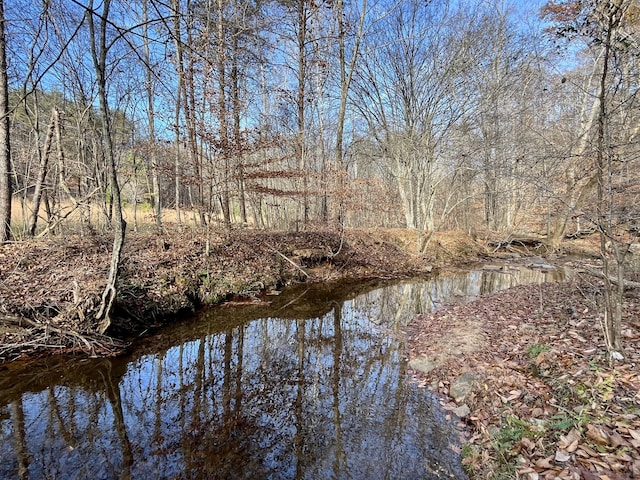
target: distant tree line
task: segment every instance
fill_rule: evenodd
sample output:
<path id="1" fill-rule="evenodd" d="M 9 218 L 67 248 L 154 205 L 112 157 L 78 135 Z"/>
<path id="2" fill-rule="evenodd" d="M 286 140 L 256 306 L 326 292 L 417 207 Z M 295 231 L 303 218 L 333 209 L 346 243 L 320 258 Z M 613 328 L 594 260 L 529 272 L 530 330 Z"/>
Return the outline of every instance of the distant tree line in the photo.
<path id="1" fill-rule="evenodd" d="M 108 178 L 111 154 L 122 194 L 131 227 L 150 219 L 160 228 L 163 222 L 292 229 L 317 221 L 369 227 L 408 227 L 428 235 L 439 229 L 548 230 L 556 245 L 596 194 L 588 163 L 597 121 L 597 79 L 603 56 L 589 37 L 562 43 L 544 25 L 587 21 L 565 18 L 572 2 L 550 3 L 540 10 L 521 11 L 516 2 L 479 2 L 462 6 L 446 0 L 389 2 L 239 1 L 152 0 L 85 2 L 11 0 L 4 11 L 7 92 L 12 156 L 4 177 L 10 181 L 14 212 L 10 234 L 17 238 L 51 231 L 109 227 L 113 213 L 114 187 Z M 635 5 L 622 26 L 629 38 L 623 81 L 612 84 L 618 98 L 633 97 L 635 66 Z M 625 121 L 625 149 L 633 144 L 635 103 L 618 101 L 617 118 Z"/>

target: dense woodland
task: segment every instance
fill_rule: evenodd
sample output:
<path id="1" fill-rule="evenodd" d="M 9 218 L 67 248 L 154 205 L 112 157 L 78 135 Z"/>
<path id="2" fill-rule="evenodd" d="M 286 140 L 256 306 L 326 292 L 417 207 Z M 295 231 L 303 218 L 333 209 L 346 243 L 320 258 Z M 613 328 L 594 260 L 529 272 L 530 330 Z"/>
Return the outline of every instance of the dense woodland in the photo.
<path id="1" fill-rule="evenodd" d="M 114 232 L 113 261 L 101 311 L 105 329 L 116 292 L 118 265 L 126 230 L 174 225 L 195 225 L 208 228 L 301 230 L 316 225 L 368 228 L 404 227 L 418 231 L 423 249 L 437 230 L 497 231 L 505 236 L 527 232 L 544 235 L 553 249 L 568 235 L 600 233 L 611 320 L 618 321 L 626 265 L 638 226 L 638 97 L 640 7 L 635 0 L 559 0 L 550 2 L 417 0 L 332 0 L 127 0 L 0 0 L 0 241 L 71 232 Z M 619 337 L 608 343 L 619 350 Z"/>

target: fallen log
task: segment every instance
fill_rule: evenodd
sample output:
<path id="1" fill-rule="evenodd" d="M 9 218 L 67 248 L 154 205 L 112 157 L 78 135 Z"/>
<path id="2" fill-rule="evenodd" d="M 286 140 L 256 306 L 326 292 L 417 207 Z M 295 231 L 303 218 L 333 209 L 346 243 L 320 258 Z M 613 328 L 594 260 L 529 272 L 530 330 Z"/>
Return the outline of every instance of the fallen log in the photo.
<path id="1" fill-rule="evenodd" d="M 583 268 L 576 271 L 578 273 L 582 273 L 590 275 L 602 279 L 607 280 L 615 285 L 619 285 L 619 282 L 617 278 L 611 276 L 607 276 L 601 271 L 588 268 Z M 622 282 L 625 289 L 640 288 L 640 282 L 623 279 Z"/>
<path id="2" fill-rule="evenodd" d="M 577 231 L 573 233 L 566 234 L 565 237 L 567 239 L 578 239 L 587 237 L 597 232 L 597 228 L 588 228 L 590 229 L 585 229 Z"/>
<path id="3" fill-rule="evenodd" d="M 498 250 L 502 249 L 513 250 L 523 249 L 528 252 L 530 248 L 534 250 L 539 251 L 543 246 L 546 250 L 546 244 L 543 238 L 536 237 L 519 236 L 521 237 L 510 237 L 504 240 L 492 241 L 487 244 L 494 249 L 494 253 Z"/>

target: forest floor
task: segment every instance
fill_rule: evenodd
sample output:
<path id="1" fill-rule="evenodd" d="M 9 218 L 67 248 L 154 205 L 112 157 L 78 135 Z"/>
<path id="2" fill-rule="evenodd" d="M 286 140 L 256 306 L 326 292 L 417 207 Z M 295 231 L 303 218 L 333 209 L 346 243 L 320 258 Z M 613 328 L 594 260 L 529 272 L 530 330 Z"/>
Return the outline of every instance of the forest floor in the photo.
<path id="1" fill-rule="evenodd" d="M 567 282 L 518 286 L 468 303 L 452 304 L 432 314 L 417 317 L 406 332 L 411 365 L 415 368 L 415 380 L 421 385 L 440 394 L 443 407 L 452 412 L 451 419 L 460 419 L 461 424 L 464 464 L 473 479 L 566 479 L 605 480 L 640 479 L 640 291 L 633 290 L 626 292 L 623 309 L 623 330 L 624 360 L 611 365 L 604 343 L 599 310 L 596 305 L 601 296 L 601 286 L 588 277 L 576 275 Z"/>
<path id="2" fill-rule="evenodd" d="M 521 286 L 467 303 L 451 303 L 433 314 L 418 317 L 406 331 L 406 341 L 418 383 L 438 393 L 445 409 L 461 423 L 464 462 L 472 478 L 521 478 L 531 480 L 546 478 L 601 480 L 640 478 L 640 291 L 630 290 L 625 297 L 623 338 L 625 359 L 610 365 L 599 324 L 600 285 L 595 280 L 577 275 L 565 282 Z M 123 352 L 129 339 L 197 307 L 228 301 L 249 301 L 267 291 L 295 282 L 323 282 L 348 279 L 421 277 L 439 269 L 455 268 L 494 257 L 495 249 L 485 247 L 492 238 L 473 239 L 461 233 L 437 234 L 425 254 L 415 254 L 416 235 L 405 230 L 347 231 L 345 235 L 329 230 L 289 233 L 237 230 L 230 233 L 190 229 L 163 234 L 128 233 L 122 258 L 117 306 L 109 336 L 96 335 L 96 317 L 108 272 L 112 240 L 106 236 L 63 236 L 0 245 L 0 363 L 55 352 L 109 356 Z M 590 245 L 579 240 L 566 253 L 589 251 Z M 528 254 L 508 254 L 509 261 L 527 263 Z M 560 258 L 545 258 L 550 264 Z"/>

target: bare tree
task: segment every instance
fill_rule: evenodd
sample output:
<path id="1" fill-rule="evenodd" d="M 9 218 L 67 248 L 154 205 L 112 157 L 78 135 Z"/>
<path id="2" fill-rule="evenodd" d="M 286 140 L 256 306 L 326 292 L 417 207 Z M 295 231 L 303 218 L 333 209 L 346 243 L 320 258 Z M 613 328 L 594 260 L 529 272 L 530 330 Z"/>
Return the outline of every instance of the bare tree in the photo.
<path id="1" fill-rule="evenodd" d="M 338 24 L 338 53 L 340 85 L 340 96 L 336 129 L 336 144 L 335 148 L 336 164 L 339 171 L 338 178 L 338 192 L 342 192 L 344 188 L 343 182 L 344 176 L 340 174 L 344 167 L 343 157 L 344 155 L 344 140 L 345 120 L 347 108 L 347 101 L 357 63 L 359 56 L 360 46 L 363 39 L 364 33 L 367 10 L 367 1 L 363 0 L 360 9 L 360 13 L 355 33 L 353 31 L 353 37 L 352 50 L 350 54 L 350 59 L 347 58 L 346 45 L 346 25 L 347 21 L 344 9 L 344 0 L 338 0 L 336 4 L 336 16 Z M 340 225 L 343 225 L 344 219 L 344 205 L 340 201 L 338 216 Z"/>
<path id="2" fill-rule="evenodd" d="M 218 108 L 219 150 L 223 165 L 222 194 L 221 201 L 225 227 L 231 228 L 230 181 L 229 131 L 228 124 L 227 97 L 226 93 L 227 83 L 227 52 L 226 47 L 227 27 L 225 23 L 225 0 L 217 0 L 216 23 L 217 40 L 216 47 L 217 58 L 218 92 Z"/>
<path id="3" fill-rule="evenodd" d="M 625 152 L 618 152 L 611 134 L 612 123 L 611 119 L 613 107 L 610 98 L 619 87 L 612 70 L 620 59 L 623 50 L 627 49 L 627 37 L 621 28 L 625 20 L 625 14 L 632 2 L 625 0 L 611 0 L 596 5 L 593 12 L 600 30 L 596 35 L 603 44 L 602 66 L 599 85 L 596 148 L 597 199 L 596 208 L 596 217 L 600 238 L 600 250 L 603 263 L 604 295 L 604 319 L 603 324 L 606 344 L 613 358 L 621 357 L 622 305 L 624 290 L 624 271 L 629 245 L 620 240 L 619 227 L 620 220 L 617 214 L 614 189 L 617 170 L 618 155 Z M 611 245 L 613 259 L 609 254 L 607 245 Z"/>
<path id="4" fill-rule="evenodd" d="M 143 16 L 142 20 L 143 30 L 143 54 L 146 79 L 147 115 L 149 142 L 149 148 L 152 183 L 152 194 L 153 198 L 152 203 L 156 227 L 160 230 L 162 227 L 162 208 L 157 157 L 156 152 L 156 137 L 154 95 L 154 89 L 155 81 L 151 56 L 149 26 L 149 0 L 142 0 Z"/>
<path id="5" fill-rule="evenodd" d="M 175 46 L 175 66 L 177 73 L 177 85 L 175 95 L 175 153 L 174 165 L 175 185 L 175 204 L 176 218 L 179 225 L 182 221 L 180 204 L 181 200 L 181 176 L 182 172 L 181 159 L 181 143 L 180 132 L 181 110 L 184 87 L 184 77 L 183 44 L 181 30 L 181 17 L 180 0 L 172 0 L 173 29 L 173 38 Z"/>
<path id="6" fill-rule="evenodd" d="M 107 43 L 107 29 L 110 14 L 111 0 L 105 0 L 102 5 L 101 13 L 98 17 L 99 21 L 97 30 L 94 19 L 95 12 L 93 0 L 90 0 L 87 9 L 87 20 L 89 28 L 91 44 L 91 53 L 95 70 L 101 119 L 105 155 L 107 164 L 108 175 L 113 203 L 113 212 L 112 223 L 114 231 L 114 237 L 109 274 L 106 286 L 102 296 L 102 302 L 96 317 L 99 322 L 98 331 L 103 334 L 111 324 L 111 317 L 117 294 L 117 285 L 121 254 L 125 239 L 126 222 L 123 217 L 120 190 L 117 174 L 112 129 L 112 121 L 107 92 L 107 56 L 111 43 Z"/>
<path id="7" fill-rule="evenodd" d="M 7 50 L 6 41 L 5 26 L 6 22 L 4 10 L 4 0 L 0 0 L 0 243 L 5 242 L 11 238 L 11 218 L 12 186 L 11 163 L 10 134 L 9 103 L 9 90 L 7 70 L 7 61 L 6 54 Z"/>
<path id="8" fill-rule="evenodd" d="M 453 173 L 446 163 L 448 139 L 467 111 L 470 98 L 466 89 L 465 75 L 473 58 L 470 47 L 477 22 L 475 18 L 451 7 L 448 1 L 425 5 L 414 1 L 401 4 L 385 21 L 380 23 L 375 34 L 369 35 L 365 55 L 359 70 L 354 93 L 356 105 L 367 124 L 369 134 L 377 144 L 379 161 L 388 176 L 395 182 L 407 227 L 427 234 L 427 240 L 438 224 L 438 203 L 440 194 L 446 191 Z"/>
<path id="9" fill-rule="evenodd" d="M 555 23 L 555 33 L 562 39 L 584 41 L 593 61 L 593 73 L 589 78 L 592 83 L 595 100 L 594 109 L 590 111 L 591 127 L 580 144 L 584 145 L 582 160 L 588 162 L 590 171 L 588 179 L 574 194 L 575 198 L 592 200 L 594 207 L 586 210 L 586 215 L 595 226 L 600 236 L 600 254 L 602 261 L 602 271 L 599 275 L 604 282 L 603 327 L 606 345 L 613 359 L 621 358 L 622 302 L 626 280 L 625 271 L 629 262 L 629 251 L 632 244 L 637 241 L 636 226 L 640 214 L 635 205 L 632 186 L 637 184 L 638 152 L 636 145 L 640 122 L 637 117 L 637 89 L 631 86 L 640 73 L 636 59 L 640 47 L 640 33 L 630 0 L 616 0 L 579 2 L 568 0 L 564 2 L 549 2 L 544 11 Z M 595 188 L 595 196 L 588 190 Z"/>
<path id="10" fill-rule="evenodd" d="M 44 144 L 40 153 L 40 165 L 33 195 L 31 214 L 28 221 L 27 232 L 30 236 L 34 236 L 36 229 L 39 209 L 42 198 L 44 183 L 47 174 L 52 143 L 54 138 L 55 124 L 59 119 L 59 112 L 54 108 L 46 134 Z"/>

